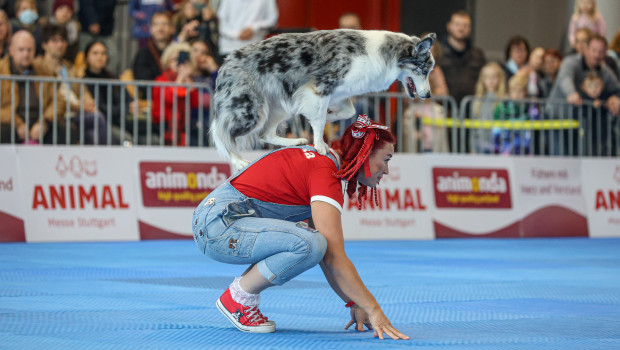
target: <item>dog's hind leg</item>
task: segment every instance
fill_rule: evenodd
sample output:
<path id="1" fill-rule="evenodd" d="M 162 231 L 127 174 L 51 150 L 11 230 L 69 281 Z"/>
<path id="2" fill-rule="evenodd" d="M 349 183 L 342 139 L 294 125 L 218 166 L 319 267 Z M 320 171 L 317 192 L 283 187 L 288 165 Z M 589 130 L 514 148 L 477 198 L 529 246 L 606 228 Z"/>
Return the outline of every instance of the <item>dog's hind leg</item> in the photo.
<path id="1" fill-rule="evenodd" d="M 307 84 L 301 88 L 296 92 L 294 97 L 296 101 L 298 101 L 299 114 L 304 115 L 312 127 L 314 137 L 313 142 L 317 152 L 323 155 L 327 154 L 329 148 L 324 139 L 324 133 L 328 108 L 331 96 L 322 96 L 318 95 L 315 84 Z"/>
<path id="2" fill-rule="evenodd" d="M 294 146 L 306 144 L 308 143 L 308 140 L 304 138 L 289 138 L 281 137 L 277 135 L 277 129 L 280 124 L 287 119 L 289 119 L 290 116 L 286 111 L 281 108 L 275 108 L 270 111 L 270 115 L 265 124 L 261 138 L 262 141 L 275 145 L 288 147 L 289 146 Z"/>

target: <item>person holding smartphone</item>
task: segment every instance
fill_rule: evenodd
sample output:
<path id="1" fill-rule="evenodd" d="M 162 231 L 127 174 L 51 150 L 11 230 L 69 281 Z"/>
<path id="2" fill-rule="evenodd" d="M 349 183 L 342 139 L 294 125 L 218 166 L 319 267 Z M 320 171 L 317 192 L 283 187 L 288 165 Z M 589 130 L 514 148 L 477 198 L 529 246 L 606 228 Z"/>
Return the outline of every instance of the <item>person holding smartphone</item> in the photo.
<path id="1" fill-rule="evenodd" d="M 197 89 L 178 86 L 157 86 L 153 88 L 152 110 L 153 122 L 155 128 L 159 128 L 160 132 L 164 135 L 165 144 L 183 146 L 187 144 L 185 126 L 188 116 L 186 116 L 186 99 L 189 98 L 190 108 L 194 109 L 199 107 L 199 97 Z M 172 43 L 163 52 L 161 58 L 163 73 L 154 80 L 158 82 L 174 82 L 180 84 L 190 84 L 194 82 L 193 75 L 195 68 L 191 58 L 191 46 L 186 43 Z"/>

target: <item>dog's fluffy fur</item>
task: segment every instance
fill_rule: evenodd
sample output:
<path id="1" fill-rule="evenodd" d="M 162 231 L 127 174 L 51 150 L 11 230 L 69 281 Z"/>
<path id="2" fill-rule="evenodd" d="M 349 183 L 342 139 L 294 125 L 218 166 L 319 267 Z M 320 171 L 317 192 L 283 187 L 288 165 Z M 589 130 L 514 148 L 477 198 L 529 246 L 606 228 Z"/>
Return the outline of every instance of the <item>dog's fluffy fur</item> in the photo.
<path id="1" fill-rule="evenodd" d="M 423 38 L 385 31 L 363 31 L 343 29 L 339 30 L 282 34 L 235 51 L 229 55 L 219 72 L 213 100 L 215 108 L 215 118 L 212 122 L 210 132 L 218 150 L 229 158 L 239 170 L 249 163 L 240 156 L 240 151 L 248 149 L 259 141 L 284 146 L 306 144 L 308 140 L 283 138 L 276 135 L 277 128 L 280 123 L 296 115 L 302 115 L 307 118 L 314 132 L 314 146 L 323 155 L 329 150 L 322 137 L 326 121 L 333 121 L 352 117 L 355 113 L 350 97 L 366 93 L 385 90 L 397 79 L 401 81 L 409 96 L 425 98 L 430 97 L 428 75 L 434 66 L 434 60 L 429 51 L 436 38 L 434 32 Z"/>

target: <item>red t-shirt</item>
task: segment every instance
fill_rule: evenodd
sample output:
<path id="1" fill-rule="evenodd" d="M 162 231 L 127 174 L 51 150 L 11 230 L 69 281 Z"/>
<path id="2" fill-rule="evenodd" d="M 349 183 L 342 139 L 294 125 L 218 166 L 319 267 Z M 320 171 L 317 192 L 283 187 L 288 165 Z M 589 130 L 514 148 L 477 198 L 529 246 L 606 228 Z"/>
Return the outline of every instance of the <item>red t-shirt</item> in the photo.
<path id="1" fill-rule="evenodd" d="M 332 175 L 338 170 L 333 160 L 314 151 L 295 148 L 290 148 L 277 151 L 253 164 L 231 182 L 234 187 L 246 196 L 267 202 L 289 205 L 309 205 L 314 201 L 321 201 L 331 204 L 342 212 L 344 199 L 341 180 Z"/>

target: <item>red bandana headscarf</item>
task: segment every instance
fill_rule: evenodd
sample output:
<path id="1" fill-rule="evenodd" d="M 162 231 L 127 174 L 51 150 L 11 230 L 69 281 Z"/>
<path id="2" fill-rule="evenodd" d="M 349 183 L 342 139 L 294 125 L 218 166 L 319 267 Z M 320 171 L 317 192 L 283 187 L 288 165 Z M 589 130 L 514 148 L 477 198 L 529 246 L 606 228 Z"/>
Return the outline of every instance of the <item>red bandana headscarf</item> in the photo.
<path id="1" fill-rule="evenodd" d="M 335 174 L 336 177 L 349 181 L 355 176 L 356 176 L 361 166 L 364 165 L 365 174 L 370 175 L 369 156 L 371 152 L 374 141 L 378 138 L 374 129 L 378 129 L 389 130 L 387 126 L 372 124 L 370 118 L 365 114 L 358 116 L 357 120 L 351 128 L 352 137 L 359 139 L 364 139 L 363 144 L 355 159 L 342 169 Z M 359 184 L 357 199 L 358 199 L 358 209 L 361 209 L 362 205 L 362 200 L 367 198 L 367 186 Z M 372 188 L 371 195 L 378 206 L 378 196 L 375 188 Z"/>

